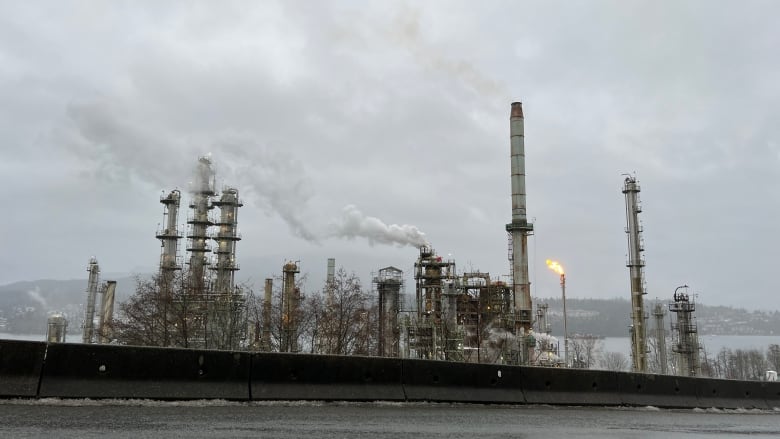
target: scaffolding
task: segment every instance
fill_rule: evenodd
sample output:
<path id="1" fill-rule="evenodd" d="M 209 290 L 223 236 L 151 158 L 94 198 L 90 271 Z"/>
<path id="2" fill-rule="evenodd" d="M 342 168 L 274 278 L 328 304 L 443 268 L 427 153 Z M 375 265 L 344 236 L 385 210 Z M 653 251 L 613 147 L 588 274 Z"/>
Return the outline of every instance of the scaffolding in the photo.
<path id="1" fill-rule="evenodd" d="M 416 321 L 410 325 L 407 339 L 410 344 L 410 349 L 416 358 L 433 359 L 446 359 L 446 349 L 444 349 L 444 326 L 442 310 L 443 289 L 445 285 L 454 281 L 455 277 L 455 262 L 451 260 L 443 260 L 430 246 L 421 246 L 419 257 L 415 264 L 416 300 L 417 312 Z"/>

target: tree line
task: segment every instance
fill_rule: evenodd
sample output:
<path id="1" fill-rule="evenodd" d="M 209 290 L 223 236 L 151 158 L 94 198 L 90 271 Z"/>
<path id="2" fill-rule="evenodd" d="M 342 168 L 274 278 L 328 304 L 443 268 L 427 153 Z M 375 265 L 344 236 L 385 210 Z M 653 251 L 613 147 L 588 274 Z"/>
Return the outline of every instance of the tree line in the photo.
<path id="1" fill-rule="evenodd" d="M 297 339 L 298 352 L 347 355 L 372 355 L 376 352 L 378 312 L 375 302 L 356 274 L 346 272 L 343 268 L 336 271 L 333 281 L 326 281 L 322 288 L 297 298 L 298 307 L 291 311 L 282 308 L 283 295 L 281 277 L 275 279 L 270 313 L 265 312 L 264 298 L 250 286 L 240 285 L 244 300 L 233 324 L 239 325 L 240 348 L 251 350 L 285 351 L 285 336 Z M 204 313 L 203 308 L 210 305 L 197 297 L 190 288 L 186 273 L 178 273 L 162 287 L 164 281 L 158 275 L 148 279 L 137 277 L 135 292 L 127 301 L 121 303 L 112 326 L 115 342 L 119 344 L 170 347 L 201 347 L 203 328 L 215 327 L 202 320 L 219 313 Z M 264 330 L 268 332 L 268 346 L 261 343 Z M 298 292 L 305 277 L 297 279 Z M 218 345 L 205 348 L 222 348 Z M 286 319 L 295 322 L 291 326 Z"/>

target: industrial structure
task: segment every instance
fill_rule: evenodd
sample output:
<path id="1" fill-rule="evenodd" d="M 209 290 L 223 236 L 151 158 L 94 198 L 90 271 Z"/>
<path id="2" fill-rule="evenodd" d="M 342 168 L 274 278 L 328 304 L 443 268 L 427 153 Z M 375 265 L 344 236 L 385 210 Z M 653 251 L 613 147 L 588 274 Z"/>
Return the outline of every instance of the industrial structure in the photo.
<path id="1" fill-rule="evenodd" d="M 511 269 L 511 281 L 507 283 L 491 279 L 489 273 L 473 272 L 457 276 L 454 260 L 444 260 L 428 245 L 421 246 L 419 256 L 415 264 L 415 316 L 404 323 L 405 347 L 404 352 L 406 357 L 474 362 L 498 362 L 508 364 L 531 364 L 540 355 L 534 351 L 536 342 L 532 334 L 533 312 L 528 271 L 528 236 L 533 233 L 533 225 L 527 220 L 526 207 L 524 130 L 524 117 L 521 102 L 513 102 L 510 111 L 510 138 L 512 221 L 506 225 L 509 241 L 509 258 Z"/>
<path id="2" fill-rule="evenodd" d="M 260 340 L 260 350 L 268 352 L 272 350 L 271 337 L 272 326 L 271 322 L 272 308 L 273 278 L 265 278 L 262 318 L 263 323 L 262 330 L 262 334 Z"/>
<path id="3" fill-rule="evenodd" d="M 93 343 L 94 329 L 95 305 L 98 289 L 99 277 L 100 269 L 96 257 L 92 256 L 89 261 L 87 269 L 89 274 L 88 278 L 86 308 L 83 326 L 82 343 Z"/>
<path id="4" fill-rule="evenodd" d="M 506 227 L 509 239 L 509 255 L 511 267 L 511 280 L 515 318 L 515 325 L 514 332 L 522 341 L 524 345 L 521 349 L 520 364 L 529 364 L 533 345 L 526 342 L 526 335 L 531 333 L 532 325 L 532 307 L 528 269 L 528 250 L 527 239 L 533 232 L 533 224 L 528 221 L 526 211 L 525 160 L 524 137 L 524 117 L 521 102 L 515 102 L 511 104 L 510 119 L 511 188 L 512 198 L 512 220 Z"/>
<path id="5" fill-rule="evenodd" d="M 400 353 L 400 339 L 399 316 L 402 301 L 403 271 L 391 266 L 379 270 L 378 274 L 373 280 L 377 293 L 379 318 L 378 316 L 377 352 L 378 356 L 393 357 L 398 357 Z M 328 276 L 330 277 L 330 263 Z"/>
<path id="6" fill-rule="evenodd" d="M 235 272 L 240 269 L 236 259 L 236 244 L 242 238 L 237 227 L 238 210 L 242 205 L 236 188 L 226 186 L 219 195 L 215 189 L 216 176 L 210 157 L 199 157 L 191 189 L 190 212 L 187 216 L 187 271 L 176 285 L 176 273 L 182 269 L 178 253 L 178 242 L 182 237 L 178 222 L 181 195 L 179 190 L 174 190 L 159 200 L 164 206 L 164 219 L 162 228 L 156 234 L 162 246 L 158 280 L 158 293 L 165 303 L 172 304 L 166 310 L 166 333 L 172 333 L 174 327 L 180 324 L 182 332 L 174 339 L 165 339 L 166 344 L 182 344 L 186 346 L 225 349 L 234 349 L 239 347 L 245 335 L 245 323 L 243 319 L 245 296 L 242 290 L 235 285 Z M 218 215 L 211 215 L 215 207 L 219 208 Z M 216 241 L 212 252 L 209 240 Z"/>
<path id="7" fill-rule="evenodd" d="M 161 241 L 160 275 L 167 290 L 170 286 L 176 272 L 181 269 L 178 257 L 178 241 L 183 237 L 178 227 L 178 216 L 181 196 L 179 190 L 173 190 L 166 196 L 160 196 L 160 202 L 164 207 L 164 218 L 163 227 L 158 232 L 155 237 Z"/>
<path id="8" fill-rule="evenodd" d="M 631 347 L 632 367 L 635 372 L 647 372 L 647 349 L 645 317 L 643 297 L 646 293 L 644 281 L 644 268 L 645 262 L 642 254 L 644 247 L 641 236 L 642 228 L 637 215 L 642 211 L 639 198 L 640 188 L 635 177 L 626 175 L 622 192 L 625 196 L 627 226 L 625 230 L 628 237 L 628 257 L 627 266 L 630 272 L 631 310 L 632 325 L 630 333 L 631 339 Z"/>
<path id="9" fill-rule="evenodd" d="M 676 288 L 673 297 L 674 301 L 669 304 L 669 310 L 677 315 L 671 325 L 673 333 L 673 345 L 672 350 L 676 355 L 677 375 L 686 376 L 700 376 L 699 349 L 698 332 L 693 313 L 695 312 L 695 302 L 691 300 L 687 292 L 688 286 L 684 285 Z"/>
<path id="10" fill-rule="evenodd" d="M 189 207 L 193 210 L 186 220 L 189 226 L 187 235 L 188 241 L 187 251 L 190 255 L 188 263 L 189 267 L 188 279 L 192 293 L 197 296 L 207 293 L 207 282 L 205 269 L 210 263 L 208 256 L 211 250 L 208 244 L 209 235 L 207 230 L 214 224 L 211 220 L 209 213 L 213 208 L 212 199 L 215 195 L 215 175 L 210 158 L 206 157 L 199 157 L 191 190 L 192 199 Z"/>
<path id="11" fill-rule="evenodd" d="M 560 283 L 562 295 L 563 313 L 564 335 L 564 364 L 567 368 L 569 365 L 569 347 L 568 330 L 567 317 L 566 294 L 566 278 L 564 268 L 559 262 L 547 259 L 546 264 L 548 267 L 560 276 Z"/>
<path id="12" fill-rule="evenodd" d="M 512 289 L 504 282 L 492 279 L 489 273 L 476 271 L 456 274 L 455 262 L 438 256 L 430 246 L 422 246 L 415 266 L 416 308 L 414 317 L 405 322 L 404 356 L 410 358 L 434 359 L 456 361 L 490 363 L 519 364 L 523 355 L 521 351 L 522 342 L 516 335 L 516 316 L 514 312 Z M 533 348 L 534 341 L 525 341 Z"/>
<path id="13" fill-rule="evenodd" d="M 113 336 L 110 323 L 113 319 L 113 315 L 116 289 L 117 282 L 112 280 L 107 280 L 101 288 L 101 303 L 98 323 L 97 344 L 109 344 Z"/>
<path id="14" fill-rule="evenodd" d="M 283 269 L 282 299 L 281 304 L 281 330 L 279 346 L 279 352 L 299 352 L 299 347 L 298 341 L 299 331 L 300 303 L 300 290 L 296 284 L 296 276 L 300 271 L 298 263 L 290 261 L 284 264 Z"/>
<path id="15" fill-rule="evenodd" d="M 61 314 L 52 314 L 47 321 L 47 330 L 46 341 L 50 343 L 62 343 L 66 342 L 67 330 L 67 319 Z"/>
<path id="16" fill-rule="evenodd" d="M 659 365 L 659 373 L 667 375 L 668 363 L 666 341 L 666 333 L 664 323 L 665 311 L 661 303 L 656 303 L 654 307 L 653 314 L 655 321 L 655 336 L 657 356 L 657 361 Z"/>
<path id="17" fill-rule="evenodd" d="M 85 317 L 83 322 L 82 343 L 91 344 L 91 343 L 106 344 L 110 342 L 111 338 L 110 326 L 113 315 L 116 281 L 108 280 L 101 286 L 99 279 L 100 268 L 95 256 L 89 259 L 87 270 L 88 274 L 87 295 Z M 57 338 L 61 332 L 64 341 L 64 328 L 59 329 L 62 323 L 59 319 L 50 319 L 48 323 L 48 333 Z M 97 331 L 95 329 L 95 319 L 97 294 L 101 294 L 101 301 Z"/>

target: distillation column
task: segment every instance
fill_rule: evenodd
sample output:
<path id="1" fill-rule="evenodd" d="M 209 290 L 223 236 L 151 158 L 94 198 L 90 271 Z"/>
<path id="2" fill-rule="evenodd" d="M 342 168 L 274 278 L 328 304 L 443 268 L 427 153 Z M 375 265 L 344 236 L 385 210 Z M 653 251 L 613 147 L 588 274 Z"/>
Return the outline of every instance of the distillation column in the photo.
<path id="1" fill-rule="evenodd" d="M 87 270 L 89 274 L 87 292 L 87 300 L 83 330 L 83 343 L 92 343 L 94 332 L 94 326 L 95 304 L 96 298 L 98 291 L 99 273 L 100 271 L 98 263 L 94 256 L 90 258 Z"/>
<path id="2" fill-rule="evenodd" d="M 295 283 L 296 274 L 300 271 L 298 265 L 294 262 L 288 262 L 283 267 L 282 317 L 282 330 L 280 346 L 279 352 L 298 352 L 298 320 L 300 293 Z"/>
<path id="3" fill-rule="evenodd" d="M 160 201 L 164 206 L 164 225 L 162 229 L 158 231 L 156 238 L 160 240 L 162 249 L 160 264 L 160 274 L 164 281 L 170 282 L 173 277 L 173 273 L 181 268 L 178 262 L 178 240 L 181 239 L 181 234 L 178 229 L 178 213 L 180 205 L 180 191 L 174 189 L 166 196 L 161 196 Z"/>
<path id="4" fill-rule="evenodd" d="M 189 228 L 187 237 L 190 242 L 186 251 L 190 252 L 189 267 L 190 284 L 194 293 L 200 295 L 206 294 L 205 273 L 204 269 L 209 263 L 206 253 L 211 251 L 207 245 L 208 229 L 212 224 L 209 217 L 209 212 L 212 208 L 211 199 L 215 194 L 214 186 L 215 174 L 212 168 L 211 160 L 207 157 L 199 157 L 192 188 L 192 198 L 190 206 L 192 213 L 188 220 Z"/>
<path id="5" fill-rule="evenodd" d="M 512 288 L 514 297 L 515 327 L 516 335 L 525 339 L 524 335 L 528 334 L 532 328 L 532 307 L 528 269 L 528 254 L 527 237 L 533 233 L 533 224 L 528 222 L 526 212 L 525 157 L 524 142 L 524 118 L 521 102 L 511 103 L 510 124 L 511 180 L 512 202 L 512 222 L 506 225 L 506 230 L 510 235 L 511 244 Z M 527 364 L 530 358 L 528 351 L 530 346 L 521 346 L 522 355 L 521 364 Z"/>
<path id="6" fill-rule="evenodd" d="M 113 316 L 115 297 L 116 285 L 116 281 L 110 280 L 103 285 L 102 290 L 101 304 L 99 317 L 98 330 L 98 344 L 109 344 L 112 337 L 110 326 Z"/>
<path id="7" fill-rule="evenodd" d="M 397 319 L 400 309 L 400 292 L 402 284 L 403 275 L 403 271 L 393 267 L 387 267 L 380 270 L 378 276 L 373 279 L 376 286 L 378 297 L 379 322 L 378 329 L 378 355 L 385 357 L 399 357 L 399 343 L 400 333 Z"/>
<path id="8" fill-rule="evenodd" d="M 672 350 L 677 354 L 678 375 L 687 376 L 698 376 L 700 373 L 700 366 L 698 353 L 699 349 L 697 325 L 694 321 L 695 303 L 689 300 L 689 294 L 677 291 L 681 289 L 687 289 L 687 285 L 676 288 L 674 295 L 674 302 L 669 304 L 670 311 L 676 313 L 676 321 L 672 325 L 672 330 L 675 331 L 675 341 Z"/>
<path id="9" fill-rule="evenodd" d="M 178 258 L 178 242 L 182 236 L 178 228 L 178 216 L 181 196 L 179 190 L 173 190 L 166 196 L 160 196 L 160 202 L 164 207 L 164 226 L 157 233 L 156 238 L 160 240 L 162 249 L 161 254 L 159 272 L 159 294 L 165 297 L 171 297 L 173 294 L 173 284 L 176 271 L 181 269 Z"/>
<path id="10" fill-rule="evenodd" d="M 622 191 L 625 196 L 627 225 L 626 232 L 628 236 L 628 257 L 627 266 L 630 272 L 631 298 L 632 309 L 631 314 L 632 321 L 631 340 L 633 371 L 638 372 L 646 372 L 647 364 L 646 360 L 647 352 L 645 317 L 643 299 L 645 293 L 643 268 L 645 264 L 641 254 L 644 250 L 641 235 L 642 229 L 637 216 L 641 211 L 639 200 L 640 188 L 635 177 L 627 176 Z"/>
<path id="11" fill-rule="evenodd" d="M 272 306 L 273 278 L 265 278 L 265 285 L 262 320 L 263 318 L 263 328 L 260 346 L 261 350 L 267 352 L 271 350 L 271 334 L 272 322 L 271 322 Z"/>
<path id="12" fill-rule="evenodd" d="M 216 242 L 216 247 L 213 251 L 217 256 L 216 266 L 210 268 L 216 272 L 216 282 L 214 290 L 218 295 L 232 295 L 235 284 L 235 273 L 240 268 L 236 262 L 236 244 L 241 238 L 237 226 L 237 218 L 238 208 L 243 206 L 238 196 L 238 190 L 234 188 L 225 188 L 219 200 L 213 200 L 212 205 L 220 208 L 220 215 L 216 225 L 218 230 L 213 238 Z"/>
<path id="13" fill-rule="evenodd" d="M 667 374 L 667 365 L 668 363 L 666 347 L 666 339 L 664 325 L 664 319 L 665 311 L 660 303 L 656 303 L 653 313 L 655 319 L 656 343 L 656 347 L 658 354 L 658 360 L 660 368 L 660 374 Z"/>

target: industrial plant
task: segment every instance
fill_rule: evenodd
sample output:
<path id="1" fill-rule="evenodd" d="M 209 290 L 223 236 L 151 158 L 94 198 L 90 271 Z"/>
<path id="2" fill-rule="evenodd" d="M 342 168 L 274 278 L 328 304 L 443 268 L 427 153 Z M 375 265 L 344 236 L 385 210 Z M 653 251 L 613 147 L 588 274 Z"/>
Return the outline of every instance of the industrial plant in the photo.
<path id="1" fill-rule="evenodd" d="M 156 236 L 161 245 L 159 271 L 154 279 L 153 294 L 162 316 L 156 330 L 166 334 L 154 343 L 164 346 L 271 352 L 354 353 L 373 356 L 454 361 L 458 362 L 561 367 L 584 367 L 582 360 L 571 354 L 566 305 L 566 275 L 561 263 L 547 259 L 547 266 L 559 276 L 563 303 L 563 342 L 552 335 L 547 303 L 532 304 L 529 274 L 528 238 L 535 230 L 527 215 L 525 173 L 524 118 L 522 104 L 515 101 L 510 108 L 510 146 L 511 220 L 507 225 L 509 274 L 494 275 L 480 271 L 457 272 L 455 260 L 438 255 L 430 244 L 421 245 L 413 267 L 414 293 L 407 299 L 404 271 L 389 265 L 372 276 L 372 296 L 353 298 L 360 303 L 347 317 L 356 332 L 350 349 L 331 341 L 346 329 L 334 327 L 343 294 L 333 258 L 327 260 L 327 278 L 314 311 L 304 309 L 307 298 L 301 293 L 300 261 L 280 261 L 280 274 L 267 276 L 260 298 L 236 284 L 237 246 L 242 237 L 238 230 L 238 212 L 242 205 L 237 188 L 227 186 L 218 191 L 211 157 L 199 157 L 189 193 L 189 210 L 186 215 L 186 233 L 179 220 L 183 193 L 176 189 L 160 196 L 164 217 Z M 626 175 L 622 189 L 625 199 L 629 270 L 631 363 L 633 372 L 648 373 L 648 318 L 644 308 L 645 287 L 640 192 L 636 176 Z M 82 343 L 110 343 L 118 338 L 112 332 L 115 282 L 100 284 L 97 259 L 90 260 Z M 676 356 L 674 374 L 699 376 L 697 338 L 693 304 L 687 293 L 676 292 L 667 309 L 677 316 L 669 326 L 673 335 L 672 351 Z M 662 356 L 660 373 L 666 374 L 666 346 L 665 311 L 659 302 L 653 310 L 655 347 Z M 63 316 L 51 316 L 49 323 L 49 342 L 64 342 L 67 324 Z M 96 298 L 100 294 L 102 299 L 95 328 Z M 183 258 L 180 242 L 186 237 Z"/>

